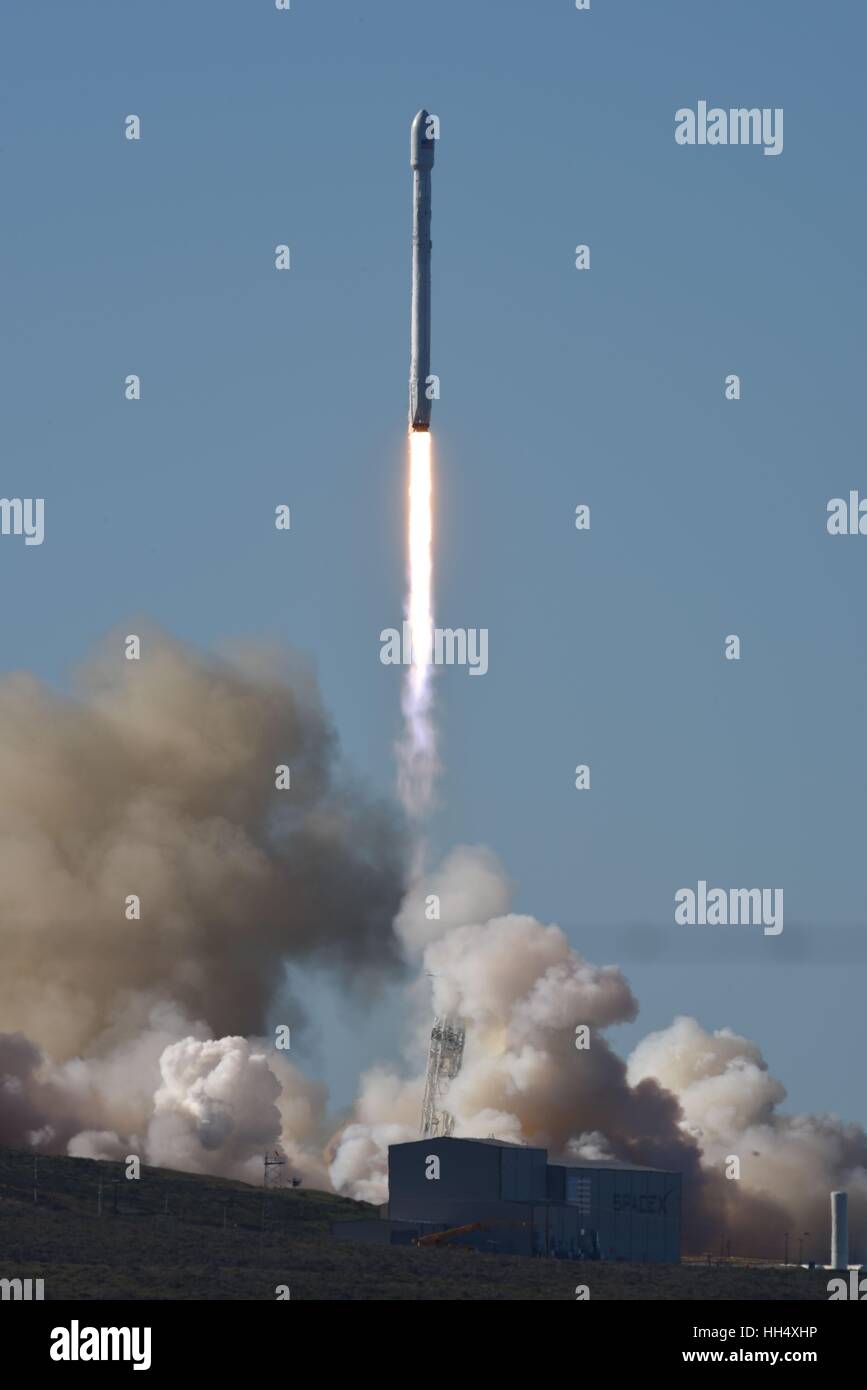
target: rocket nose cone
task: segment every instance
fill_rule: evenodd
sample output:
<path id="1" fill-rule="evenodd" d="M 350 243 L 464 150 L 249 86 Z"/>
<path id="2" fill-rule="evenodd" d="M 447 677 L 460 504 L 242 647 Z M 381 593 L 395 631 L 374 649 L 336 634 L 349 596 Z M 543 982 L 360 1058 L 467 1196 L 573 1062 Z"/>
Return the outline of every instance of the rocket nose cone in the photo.
<path id="1" fill-rule="evenodd" d="M 434 158 L 435 140 L 428 135 L 429 129 L 430 116 L 427 110 L 423 109 L 418 112 L 413 120 L 411 128 L 411 168 L 429 168 L 433 166 Z"/>

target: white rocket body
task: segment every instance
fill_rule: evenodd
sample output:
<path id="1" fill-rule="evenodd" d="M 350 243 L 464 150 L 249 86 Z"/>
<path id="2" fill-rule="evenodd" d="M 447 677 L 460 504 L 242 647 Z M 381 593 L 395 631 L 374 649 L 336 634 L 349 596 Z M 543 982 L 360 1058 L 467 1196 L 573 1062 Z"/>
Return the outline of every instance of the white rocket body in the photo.
<path id="1" fill-rule="evenodd" d="M 411 348 L 409 391 L 409 422 L 411 430 L 428 430 L 430 425 L 431 402 L 426 393 L 430 364 L 431 278 L 431 173 L 434 161 L 435 140 L 429 137 L 429 112 L 421 109 L 414 118 L 411 129 L 411 165 L 413 172 L 412 261 Z"/>

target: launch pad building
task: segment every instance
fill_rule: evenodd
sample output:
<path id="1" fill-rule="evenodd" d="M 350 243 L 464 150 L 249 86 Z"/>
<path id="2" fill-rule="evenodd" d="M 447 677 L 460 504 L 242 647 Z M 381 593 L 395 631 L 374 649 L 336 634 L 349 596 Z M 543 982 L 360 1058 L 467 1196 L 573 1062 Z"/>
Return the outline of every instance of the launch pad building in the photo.
<path id="1" fill-rule="evenodd" d="M 681 1174 L 613 1161 L 548 1162 L 547 1150 L 499 1141 L 446 1137 L 430 1137 L 389 1147 L 389 1201 L 381 1219 L 335 1226 L 336 1236 L 404 1245 L 441 1233 L 443 1241 L 503 1253 L 582 1259 L 675 1262 L 680 1259 Z"/>

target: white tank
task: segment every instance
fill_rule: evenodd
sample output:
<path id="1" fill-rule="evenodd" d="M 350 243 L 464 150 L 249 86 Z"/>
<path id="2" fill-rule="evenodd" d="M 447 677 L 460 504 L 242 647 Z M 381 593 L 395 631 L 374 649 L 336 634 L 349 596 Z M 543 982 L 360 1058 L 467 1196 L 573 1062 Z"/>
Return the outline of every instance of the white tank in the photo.
<path id="1" fill-rule="evenodd" d="M 831 1269 L 844 1270 L 848 1268 L 848 1203 L 847 1192 L 834 1190 L 831 1194 Z"/>

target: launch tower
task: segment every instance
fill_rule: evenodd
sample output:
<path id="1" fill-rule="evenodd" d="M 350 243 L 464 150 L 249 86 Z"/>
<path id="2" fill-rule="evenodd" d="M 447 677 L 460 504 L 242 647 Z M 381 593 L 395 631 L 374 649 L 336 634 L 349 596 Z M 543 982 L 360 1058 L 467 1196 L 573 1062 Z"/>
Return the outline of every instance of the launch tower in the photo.
<path id="1" fill-rule="evenodd" d="M 447 1137 L 451 1135 L 454 1125 L 454 1117 L 444 1108 L 443 1099 L 449 1083 L 458 1075 L 462 1062 L 465 1039 L 465 1031 L 459 1020 L 452 1015 L 436 1016 L 431 1034 L 421 1125 L 421 1137 Z"/>

